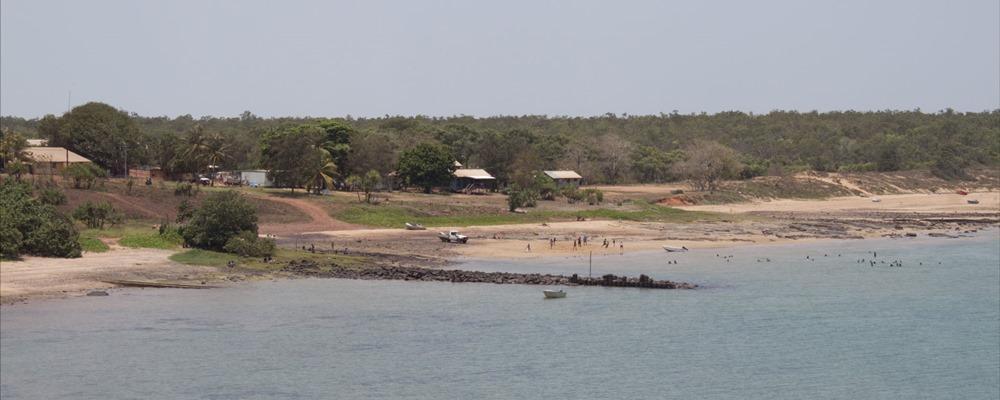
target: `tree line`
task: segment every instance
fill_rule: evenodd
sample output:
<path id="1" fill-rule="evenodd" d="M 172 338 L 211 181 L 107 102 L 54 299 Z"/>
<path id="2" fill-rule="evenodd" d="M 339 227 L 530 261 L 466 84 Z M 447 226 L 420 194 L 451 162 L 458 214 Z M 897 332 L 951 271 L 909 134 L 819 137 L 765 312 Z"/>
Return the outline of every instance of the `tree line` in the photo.
<path id="1" fill-rule="evenodd" d="M 373 171 L 383 177 L 394 171 L 415 169 L 407 155 L 432 149 L 468 167 L 485 168 L 504 186 L 517 182 L 526 171 L 574 169 L 592 183 L 648 183 L 688 179 L 704 165 L 691 160 L 707 157 L 724 157 L 718 172 L 724 178 L 746 178 L 807 170 L 828 171 L 889 171 L 926 168 L 947 179 L 962 179 L 967 167 L 1000 165 L 1000 110 L 965 113 L 946 110 L 929 114 L 921 111 L 811 112 L 776 111 L 765 114 L 730 112 L 712 114 L 606 115 L 590 117 L 535 116 L 455 117 L 301 118 L 260 118 L 247 111 L 237 117 L 143 117 L 100 103 L 87 103 L 60 116 L 48 115 L 37 120 L 3 116 L 0 125 L 4 134 L 49 139 L 50 145 L 64 146 L 93 160 L 114 174 L 142 165 L 160 166 L 171 176 L 205 172 L 211 165 L 223 169 L 269 168 L 278 184 L 313 189 L 333 186 L 351 176 L 366 177 Z"/>

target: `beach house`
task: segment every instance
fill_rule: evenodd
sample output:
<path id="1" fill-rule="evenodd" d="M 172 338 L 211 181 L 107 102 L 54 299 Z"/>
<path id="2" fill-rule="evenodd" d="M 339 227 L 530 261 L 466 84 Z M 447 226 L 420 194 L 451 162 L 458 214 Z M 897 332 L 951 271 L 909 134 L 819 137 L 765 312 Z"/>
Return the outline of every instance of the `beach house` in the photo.
<path id="1" fill-rule="evenodd" d="M 543 171 L 545 175 L 554 180 L 558 187 L 572 186 L 577 187 L 582 183 L 582 176 L 571 170 L 554 170 L 550 171 Z"/>
<path id="2" fill-rule="evenodd" d="M 496 179 L 483 169 L 464 169 L 458 169 L 453 172 L 453 178 L 450 185 L 450 189 L 456 192 L 475 193 L 479 193 L 495 189 Z"/>

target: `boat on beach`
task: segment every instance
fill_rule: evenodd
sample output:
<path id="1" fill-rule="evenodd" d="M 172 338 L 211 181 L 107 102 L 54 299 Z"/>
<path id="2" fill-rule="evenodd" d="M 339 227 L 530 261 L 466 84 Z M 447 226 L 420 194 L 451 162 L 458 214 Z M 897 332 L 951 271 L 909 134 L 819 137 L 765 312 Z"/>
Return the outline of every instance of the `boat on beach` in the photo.
<path id="1" fill-rule="evenodd" d="M 971 204 L 979 204 L 979 200 L 977 199 L 970 199 L 966 201 L 968 202 L 966 203 Z"/>
<path id="2" fill-rule="evenodd" d="M 554 298 L 565 298 L 567 293 L 563 290 L 561 289 L 559 290 L 543 290 L 543 295 L 544 293 L 545 298 L 549 299 Z"/>
<path id="3" fill-rule="evenodd" d="M 412 223 L 407 222 L 406 224 L 405 222 L 405 228 L 408 230 L 426 230 L 426 227 L 420 224 Z"/>
<path id="4" fill-rule="evenodd" d="M 667 251 L 668 252 L 686 252 L 690 250 L 684 246 L 677 247 L 675 246 L 663 246 L 663 249 Z"/>

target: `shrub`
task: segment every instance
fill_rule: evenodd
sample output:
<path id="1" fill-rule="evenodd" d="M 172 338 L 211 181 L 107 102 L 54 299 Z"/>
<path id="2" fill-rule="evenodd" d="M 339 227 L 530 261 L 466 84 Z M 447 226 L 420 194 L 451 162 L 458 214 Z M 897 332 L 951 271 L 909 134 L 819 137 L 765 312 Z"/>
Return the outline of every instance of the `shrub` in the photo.
<path id="1" fill-rule="evenodd" d="M 183 223 L 188 220 L 192 217 L 195 209 L 193 205 L 189 201 L 185 199 L 178 206 L 178 211 L 176 219 L 176 223 Z"/>
<path id="2" fill-rule="evenodd" d="M 174 193 L 175 196 L 185 196 L 192 197 L 195 193 L 195 187 L 190 183 L 178 183 L 176 186 L 175 184 Z"/>
<path id="3" fill-rule="evenodd" d="M 81 256 L 82 250 L 79 240 L 79 235 L 72 223 L 69 219 L 58 213 L 50 206 L 45 206 L 43 222 L 26 238 L 22 245 L 22 249 L 27 253 L 40 256 L 73 258 Z"/>
<path id="4" fill-rule="evenodd" d="M 263 239 L 258 237 L 256 233 L 249 231 L 244 231 L 237 235 L 232 237 L 228 240 L 223 248 L 225 252 L 236 254 L 243 257 L 261 257 L 273 255 L 275 250 L 275 242 L 270 239 Z"/>
<path id="5" fill-rule="evenodd" d="M 109 203 L 105 201 L 95 203 L 89 201 L 79 206 L 73 213 L 74 218 L 84 222 L 88 228 L 103 229 L 106 223 L 110 223 L 111 225 L 115 225 L 121 222 L 123 218 L 121 214 Z"/>
<path id="6" fill-rule="evenodd" d="M 44 256 L 79 257 L 81 252 L 77 232 L 70 221 L 52 206 L 44 204 L 32 197 L 28 184 L 9 181 L 0 182 L 0 255 L 5 258 L 15 258 L 24 253 Z"/>
<path id="7" fill-rule="evenodd" d="M 67 167 L 66 167 L 63 173 L 67 178 L 72 180 L 74 188 L 81 189 L 91 189 L 98 179 L 107 177 L 107 172 L 103 169 L 91 163 L 73 163 Z"/>
<path id="8" fill-rule="evenodd" d="M 876 171 L 877 167 L 876 163 L 872 162 L 867 162 L 863 163 L 855 163 L 842 165 L 838 168 L 838 172 L 865 172 Z"/>
<path id="9" fill-rule="evenodd" d="M 509 190 L 508 197 L 508 203 L 509 211 L 514 212 L 517 208 L 526 207 L 535 207 L 537 204 L 538 192 L 528 189 L 524 189 L 513 187 Z"/>
<path id="10" fill-rule="evenodd" d="M 241 195 L 234 191 L 215 192 L 208 196 L 200 207 L 195 210 L 187 224 L 181 229 L 181 234 L 188 245 L 203 249 L 222 250 L 231 237 L 236 236 L 245 231 L 257 234 L 257 218 L 255 208 Z"/>
<path id="11" fill-rule="evenodd" d="M 65 204 L 67 200 L 65 194 L 60 190 L 56 188 L 45 188 L 40 191 L 38 196 L 38 200 L 43 204 L 54 205 L 60 205 Z"/>
<path id="12" fill-rule="evenodd" d="M 580 192 L 582 198 L 586 198 L 589 205 L 595 205 L 599 204 L 603 202 L 603 191 L 596 189 L 586 189 Z"/>
<path id="13" fill-rule="evenodd" d="M 568 203 L 575 203 L 580 201 L 585 198 L 585 194 L 577 188 L 573 186 L 566 186 L 562 191 L 562 195 L 566 198 Z"/>

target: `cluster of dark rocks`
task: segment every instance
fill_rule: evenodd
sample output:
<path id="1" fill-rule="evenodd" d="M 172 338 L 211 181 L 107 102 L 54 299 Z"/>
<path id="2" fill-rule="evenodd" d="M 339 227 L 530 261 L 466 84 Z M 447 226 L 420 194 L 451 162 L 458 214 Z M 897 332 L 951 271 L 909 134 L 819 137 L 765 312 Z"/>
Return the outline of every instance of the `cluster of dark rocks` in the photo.
<path id="1" fill-rule="evenodd" d="M 463 282 L 505 284 L 546 285 L 584 285 L 622 287 L 633 287 L 667 289 L 693 289 L 696 285 L 680 282 L 654 280 L 645 275 L 635 279 L 624 276 L 606 275 L 600 278 L 581 278 L 575 274 L 569 277 L 561 275 L 543 274 L 533 274 L 435 269 L 390 265 L 374 265 L 357 268 L 340 266 L 334 263 L 319 263 L 307 260 L 289 262 L 281 271 L 301 276 L 348 279 L 381 280 L 430 281 L 459 283 Z"/>
<path id="2" fill-rule="evenodd" d="M 569 279 L 570 284 L 593 286 L 626 287 L 651 288 L 658 289 L 695 289 L 697 285 L 684 282 L 677 282 L 666 280 L 655 280 L 643 274 L 636 278 L 631 278 L 624 275 L 618 276 L 611 274 L 604 275 L 599 278 L 580 277 L 574 273 Z"/>

